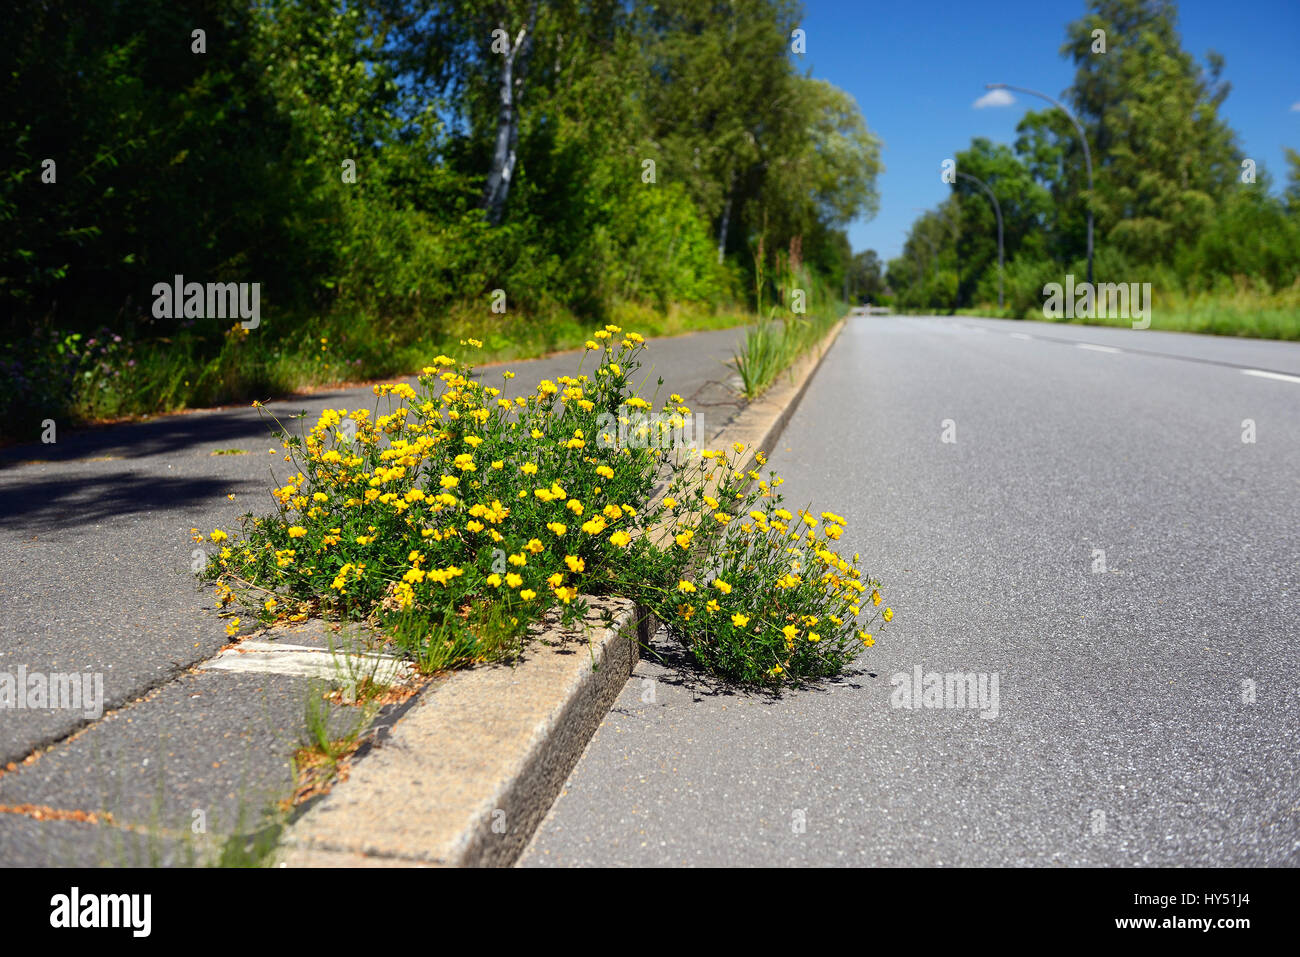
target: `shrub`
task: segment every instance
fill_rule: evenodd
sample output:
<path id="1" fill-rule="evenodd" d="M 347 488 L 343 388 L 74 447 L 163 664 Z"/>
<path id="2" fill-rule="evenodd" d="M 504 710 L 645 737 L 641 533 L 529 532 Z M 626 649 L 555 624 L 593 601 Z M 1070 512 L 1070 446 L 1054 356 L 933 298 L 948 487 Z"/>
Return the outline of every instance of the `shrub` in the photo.
<path id="1" fill-rule="evenodd" d="M 326 410 L 306 435 L 279 433 L 295 472 L 273 491 L 277 511 L 262 518 L 246 515 L 236 540 L 218 529 L 208 537 L 223 545 L 200 576 L 217 583 L 219 606 L 240 602 L 264 623 L 317 613 L 375 620 L 423 668 L 453 667 L 503 655 L 516 647 L 527 625 L 554 609 L 569 624 L 585 610 L 584 595 L 626 595 L 654 611 L 705 669 L 726 679 L 774 686 L 837 672 L 874 638 L 859 621 L 863 607 L 887 621 L 876 582 L 833 550 L 845 521 L 828 512 L 816 517 L 783 509 L 779 476 L 762 477 L 743 447 L 695 450 L 681 442 L 690 410 L 676 394 L 656 406 L 631 390 L 644 340 L 611 324 L 588 340 L 583 362 L 594 355 L 595 369 L 541 382 L 534 392 L 508 398 L 509 371 L 498 388 L 476 380 L 472 366 L 439 355 L 415 384 L 376 385 L 376 409 Z"/>

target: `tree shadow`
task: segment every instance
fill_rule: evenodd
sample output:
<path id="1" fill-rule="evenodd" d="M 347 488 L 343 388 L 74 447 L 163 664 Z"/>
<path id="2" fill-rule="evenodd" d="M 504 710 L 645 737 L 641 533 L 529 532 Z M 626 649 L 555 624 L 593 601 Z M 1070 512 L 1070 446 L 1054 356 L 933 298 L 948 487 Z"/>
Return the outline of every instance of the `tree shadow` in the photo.
<path id="1" fill-rule="evenodd" d="M 74 430 L 59 427 L 56 443 L 34 442 L 0 448 L 0 471 L 26 463 L 54 463 L 102 457 L 139 458 L 204 448 L 211 450 L 228 447 L 232 444 L 269 441 L 278 428 L 272 419 L 247 406 L 170 414 L 152 420 Z M 324 408 L 344 399 L 356 403 L 356 390 L 336 390 L 269 402 L 267 408 L 287 428 L 292 429 L 298 411 Z"/>
<path id="2" fill-rule="evenodd" d="M 230 490 L 231 480 L 223 478 L 158 478 L 135 472 L 59 479 L 34 475 L 30 481 L 7 483 L 0 487 L 0 528 L 36 533 L 87 525 L 132 513 L 181 510 L 193 511 L 197 502 L 220 497 Z"/>

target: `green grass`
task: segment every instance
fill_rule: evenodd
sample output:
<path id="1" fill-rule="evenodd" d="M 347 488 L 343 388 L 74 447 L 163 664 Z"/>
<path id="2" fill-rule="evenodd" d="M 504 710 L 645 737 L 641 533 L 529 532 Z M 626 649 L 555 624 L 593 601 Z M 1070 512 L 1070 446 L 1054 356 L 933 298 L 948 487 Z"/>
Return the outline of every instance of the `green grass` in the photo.
<path id="1" fill-rule="evenodd" d="M 321 317 L 266 317 L 258 329 L 245 333 L 236 326 L 218 337 L 186 335 L 124 343 L 108 364 L 86 363 L 92 371 L 77 374 L 70 386 L 51 386 L 47 395 L 29 397 L 0 422 L 0 436 L 16 440 L 35 440 L 46 417 L 79 425 L 283 396 L 322 387 L 412 375 L 437 354 L 455 351 L 469 336 L 485 341 L 481 356 L 484 363 L 526 359 L 581 347 L 595 323 L 561 311 L 541 316 L 485 313 L 481 308 L 462 307 L 437 318 L 437 331 L 427 332 L 428 320 L 399 321 L 352 315 Z M 613 306 L 605 320 L 637 328 L 650 337 L 735 327 L 754 320 L 744 309 L 672 305 L 663 310 L 633 303 Z M 238 454 L 237 450 L 218 450 L 213 454 Z"/>
<path id="2" fill-rule="evenodd" d="M 791 315 L 763 320 L 748 332 L 733 361 L 740 376 L 745 397 L 751 401 L 760 395 L 803 354 L 816 345 L 848 308 L 839 302 L 813 312 L 803 318 Z"/>
<path id="3" fill-rule="evenodd" d="M 1264 293 L 1248 288 L 1239 288 L 1233 291 L 1195 294 L 1153 292 L 1150 329 L 1252 338 L 1300 341 L 1300 285 L 1272 293 Z M 958 310 L 961 315 L 1026 319 L 1039 321 L 1132 328 L 1132 320 L 1111 317 L 1082 320 L 1045 320 L 1040 310 L 1031 310 L 1019 316 L 989 304 L 978 307 Z"/>

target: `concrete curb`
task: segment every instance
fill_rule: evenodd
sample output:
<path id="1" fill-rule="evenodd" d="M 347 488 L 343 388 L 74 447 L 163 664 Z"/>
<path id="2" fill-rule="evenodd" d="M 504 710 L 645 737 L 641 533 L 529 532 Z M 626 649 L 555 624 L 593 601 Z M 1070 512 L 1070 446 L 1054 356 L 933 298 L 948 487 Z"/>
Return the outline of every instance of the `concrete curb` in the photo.
<path id="1" fill-rule="evenodd" d="M 585 631 L 541 628 L 518 665 L 492 665 L 456 672 L 433 692 L 423 696 L 392 730 L 391 737 L 352 769 L 349 777 L 286 829 L 279 860 L 285 866 L 509 866 L 521 852 L 626 681 L 654 627 L 649 615 L 627 599 L 593 599 Z M 602 612 L 612 617 L 610 626 L 601 621 Z"/>
<path id="2" fill-rule="evenodd" d="M 589 599 L 592 608 L 585 634 L 553 626 L 540 631 L 519 664 L 485 666 L 455 673 L 432 693 L 424 694 L 394 728 L 390 737 L 351 770 L 350 776 L 285 830 L 279 858 L 282 867 L 509 866 L 521 855 L 634 668 L 641 644 L 648 644 L 656 625 L 649 614 L 627 599 Z M 758 449 L 770 454 L 821 362 L 845 324 L 842 318 L 819 344 L 758 398 L 727 422 L 707 444 L 715 448 L 744 443 L 748 469 Z"/>

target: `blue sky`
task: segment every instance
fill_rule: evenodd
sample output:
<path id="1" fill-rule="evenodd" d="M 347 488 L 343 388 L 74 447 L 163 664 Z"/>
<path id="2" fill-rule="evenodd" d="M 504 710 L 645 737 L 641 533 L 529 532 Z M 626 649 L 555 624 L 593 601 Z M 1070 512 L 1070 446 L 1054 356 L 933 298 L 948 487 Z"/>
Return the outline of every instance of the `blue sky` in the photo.
<path id="1" fill-rule="evenodd" d="M 800 65 L 854 95 L 871 130 L 883 141 L 884 174 L 879 178 L 880 212 L 871 222 L 855 221 L 848 230 L 855 251 L 874 247 L 885 260 L 897 256 L 918 207 L 933 207 L 950 191 L 939 179 L 939 164 L 979 136 L 1012 145 L 1017 123 L 1025 111 L 1048 106 L 1042 101 L 1017 94 L 1011 107 L 973 109 L 987 82 L 1003 82 L 1037 89 L 1059 98 L 1073 78 L 1073 65 L 1059 55 L 1067 24 L 1085 13 L 1084 0 L 975 0 L 971 2 L 911 0 L 805 0 L 807 52 Z M 1179 6 L 1179 29 L 1185 49 L 1202 61 L 1210 48 L 1225 56 L 1224 77 L 1233 87 L 1220 112 L 1236 132 L 1246 154 L 1273 174 L 1276 189 L 1285 180 L 1284 146 L 1300 149 L 1300 92 L 1300 0 L 1184 0 Z"/>

